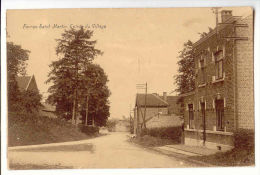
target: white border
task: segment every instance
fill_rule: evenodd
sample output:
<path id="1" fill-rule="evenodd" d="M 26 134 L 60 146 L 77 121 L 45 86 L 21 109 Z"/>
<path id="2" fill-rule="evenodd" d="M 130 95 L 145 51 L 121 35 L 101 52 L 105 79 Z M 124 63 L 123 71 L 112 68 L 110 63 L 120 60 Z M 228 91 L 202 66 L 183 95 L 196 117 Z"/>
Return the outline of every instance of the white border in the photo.
<path id="1" fill-rule="evenodd" d="M 255 138 L 259 138 L 259 117 L 260 115 L 258 106 L 259 104 L 259 95 L 260 83 L 259 79 L 260 71 L 258 68 L 260 66 L 259 53 L 259 45 L 260 17 L 259 13 L 260 9 L 260 0 L 183 0 L 113 0 L 102 0 L 98 1 L 92 0 L 87 1 L 79 0 L 11 0 L 2 0 L 1 5 L 1 80 L 1 135 L 1 144 L 2 142 L 1 151 L 1 163 L 2 161 L 1 169 L 3 175 L 20 174 L 32 175 L 39 174 L 41 175 L 46 174 L 89 174 L 102 175 L 106 174 L 117 175 L 139 174 L 143 175 L 147 174 L 151 175 L 160 174 L 181 174 L 201 174 L 199 175 L 208 174 L 234 174 L 238 175 L 243 174 L 260 174 L 259 163 L 259 149 L 256 149 L 256 167 L 248 168 L 241 167 L 227 168 L 203 168 L 205 169 L 197 168 L 190 168 L 182 169 L 178 168 L 172 169 L 102 169 L 80 170 L 41 170 L 19 171 L 11 171 L 7 170 L 7 138 L 7 133 L 6 110 L 6 64 L 5 60 L 6 56 L 6 35 L 5 31 L 6 23 L 6 9 L 32 9 L 55 8 L 123 8 L 146 7 L 201 7 L 224 6 L 252 6 L 255 11 L 255 15 L 254 56 L 255 75 L 254 79 L 255 85 L 255 113 L 256 133 Z M 260 148 L 259 139 L 256 139 L 256 148 Z"/>

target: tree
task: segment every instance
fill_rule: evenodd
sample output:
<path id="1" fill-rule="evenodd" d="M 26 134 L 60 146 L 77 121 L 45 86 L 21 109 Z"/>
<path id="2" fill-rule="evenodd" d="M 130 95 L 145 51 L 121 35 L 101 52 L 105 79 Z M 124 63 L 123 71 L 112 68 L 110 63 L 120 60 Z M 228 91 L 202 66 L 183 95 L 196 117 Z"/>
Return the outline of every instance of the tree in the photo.
<path id="1" fill-rule="evenodd" d="M 192 46 L 193 44 L 190 40 L 185 43 L 184 42 L 184 47 L 182 51 L 178 52 L 181 54 L 177 57 L 180 59 L 177 64 L 179 65 L 178 73 L 175 77 L 175 82 L 177 86 L 176 91 L 181 94 L 189 92 L 195 89 L 195 67 L 194 56 L 194 52 Z"/>
<path id="2" fill-rule="evenodd" d="M 106 121 L 110 114 L 109 113 L 109 104 L 108 97 L 110 96 L 110 92 L 107 86 L 108 79 L 107 76 L 104 71 L 99 65 L 95 64 L 89 64 L 86 69 L 80 78 L 79 95 L 84 98 L 80 98 L 80 103 L 85 114 L 84 117 L 83 116 L 86 125 L 92 123 L 92 125 L 104 126 L 106 123 Z"/>
<path id="3" fill-rule="evenodd" d="M 71 28 L 70 30 L 66 30 L 62 35 L 61 39 L 56 40 L 58 44 L 56 48 L 56 53 L 60 60 L 52 62 L 50 66 L 52 70 L 49 74 L 49 78 L 46 83 L 52 82 L 54 85 L 50 87 L 48 91 L 52 95 L 48 98 L 50 99 L 61 107 L 64 105 L 63 100 L 69 101 L 70 102 L 64 106 L 67 106 L 69 112 L 71 101 L 73 99 L 72 108 L 72 122 L 77 120 L 78 102 L 79 93 L 78 95 L 79 87 L 80 77 L 83 72 L 87 69 L 87 65 L 93 61 L 95 57 L 103 53 L 99 50 L 95 48 L 96 41 L 90 40 L 93 35 L 93 31 L 86 30 L 82 27 L 78 30 Z"/>
<path id="4" fill-rule="evenodd" d="M 27 91 L 20 91 L 17 84 L 16 79 L 17 76 L 22 76 L 26 75 L 26 66 L 27 66 L 26 62 L 29 58 L 29 55 L 30 51 L 28 50 L 22 49 L 22 47 L 11 42 L 7 42 L 7 70 L 8 92 L 8 110 L 11 111 L 17 111 L 30 112 L 30 113 L 38 110 L 41 105 L 40 100 L 41 102 L 41 96 L 39 92 Z"/>

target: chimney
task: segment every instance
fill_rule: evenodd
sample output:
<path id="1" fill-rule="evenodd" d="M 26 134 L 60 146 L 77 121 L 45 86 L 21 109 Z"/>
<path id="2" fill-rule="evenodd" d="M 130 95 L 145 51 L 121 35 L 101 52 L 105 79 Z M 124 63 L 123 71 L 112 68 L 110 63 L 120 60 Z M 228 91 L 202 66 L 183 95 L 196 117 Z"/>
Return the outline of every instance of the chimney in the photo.
<path id="1" fill-rule="evenodd" d="M 167 101 L 167 92 L 163 92 L 163 100 L 166 101 Z"/>
<path id="2" fill-rule="evenodd" d="M 231 17 L 232 17 L 232 10 L 222 10 L 221 13 L 221 22 L 224 23 L 225 21 Z"/>

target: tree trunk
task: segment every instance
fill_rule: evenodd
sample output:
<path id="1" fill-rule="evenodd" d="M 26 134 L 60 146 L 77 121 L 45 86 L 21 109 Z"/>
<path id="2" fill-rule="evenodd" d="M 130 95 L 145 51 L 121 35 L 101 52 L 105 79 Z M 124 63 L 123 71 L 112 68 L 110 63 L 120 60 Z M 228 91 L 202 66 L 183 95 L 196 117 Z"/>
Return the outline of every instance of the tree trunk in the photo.
<path id="1" fill-rule="evenodd" d="M 85 116 L 86 116 L 85 122 L 85 126 L 89 125 L 88 124 L 87 121 L 88 123 L 88 107 L 89 99 L 89 95 L 87 92 L 86 103 L 86 112 Z"/>
<path id="2" fill-rule="evenodd" d="M 74 91 L 74 95 L 73 106 L 72 119 L 72 124 L 76 124 L 76 88 Z"/>

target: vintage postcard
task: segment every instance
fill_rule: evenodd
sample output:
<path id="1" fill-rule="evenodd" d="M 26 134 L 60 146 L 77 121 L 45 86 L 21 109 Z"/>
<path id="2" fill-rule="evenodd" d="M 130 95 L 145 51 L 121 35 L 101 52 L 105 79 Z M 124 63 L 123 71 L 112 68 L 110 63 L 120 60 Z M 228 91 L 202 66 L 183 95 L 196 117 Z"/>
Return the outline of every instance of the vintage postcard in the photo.
<path id="1" fill-rule="evenodd" d="M 7 157 L 9 170 L 69 169 L 168 168 L 191 168 L 255 166 L 255 157 L 254 80 L 254 11 L 252 7 L 206 7 L 196 8 L 120 8 L 36 9 L 7 10 L 6 17 L 7 84 L 8 122 L 8 139 Z"/>

